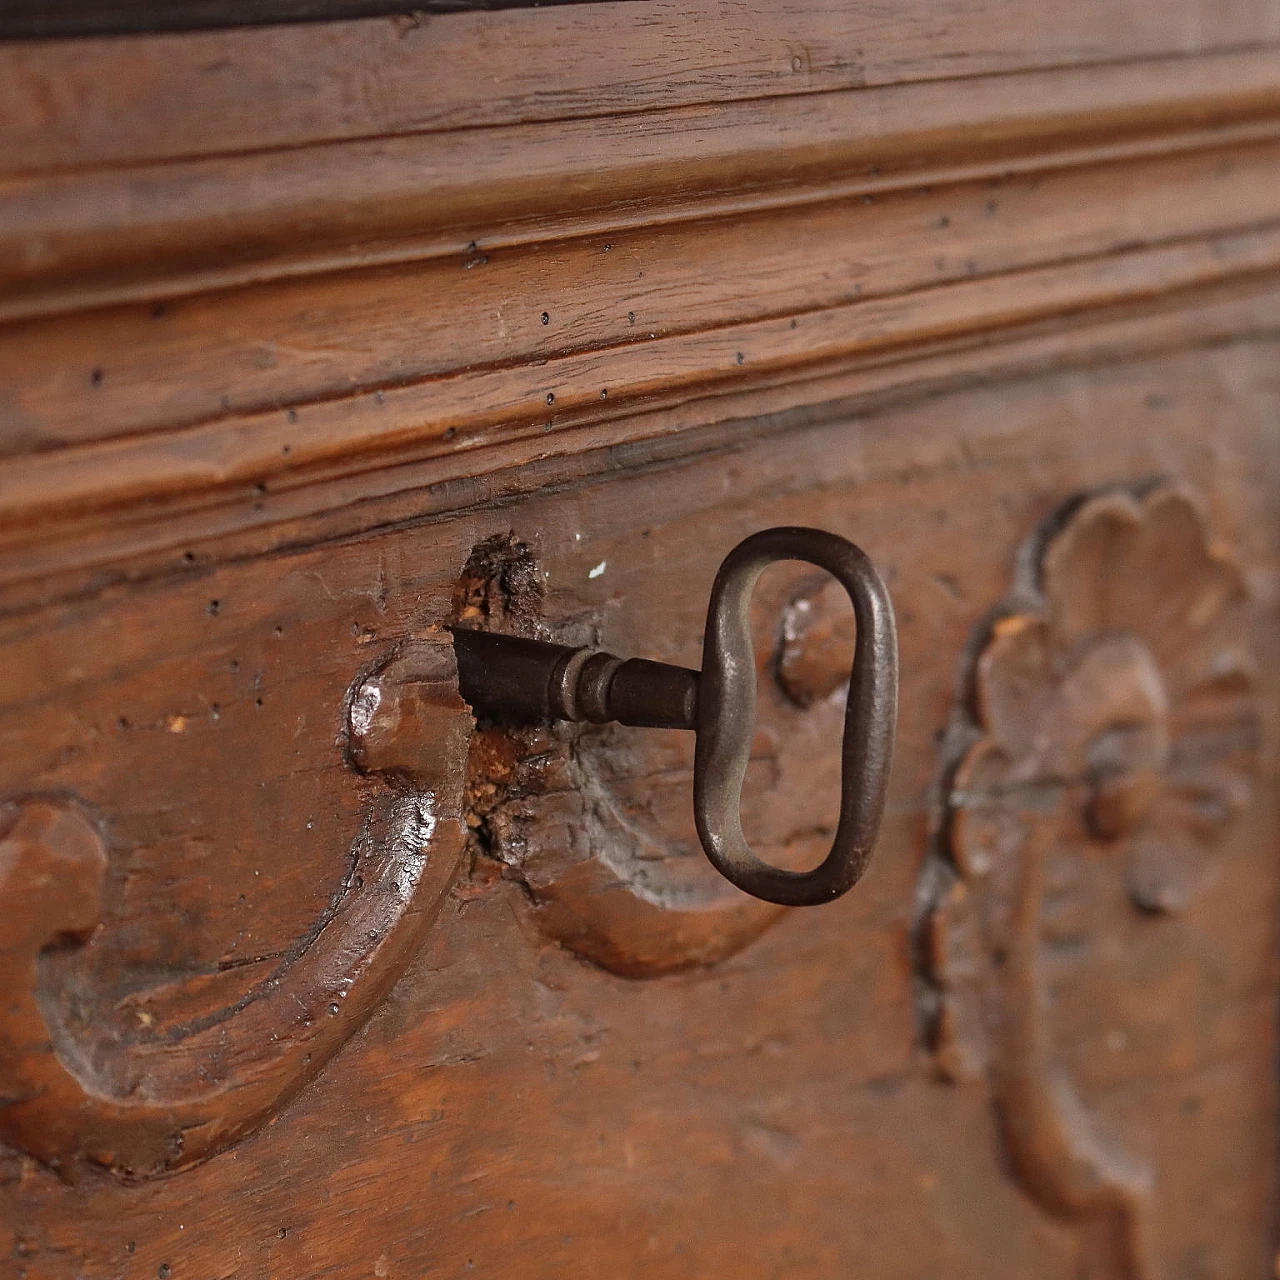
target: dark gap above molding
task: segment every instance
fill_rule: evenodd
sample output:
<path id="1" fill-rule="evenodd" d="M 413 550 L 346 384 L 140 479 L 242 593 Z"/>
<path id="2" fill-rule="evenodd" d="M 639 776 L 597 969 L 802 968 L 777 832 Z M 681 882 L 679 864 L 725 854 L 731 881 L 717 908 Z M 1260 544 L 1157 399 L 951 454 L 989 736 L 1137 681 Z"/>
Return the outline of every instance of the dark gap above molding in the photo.
<path id="1" fill-rule="evenodd" d="M 0 0 L 0 40 L 172 32 L 285 23 L 327 21 L 384 16 L 455 13 L 468 11 L 536 8 L 601 2 L 597 0 L 419 0 L 415 3 L 391 3 L 381 0 L 159 0 Z M 611 2 L 640 3 L 644 0 L 611 0 Z"/>

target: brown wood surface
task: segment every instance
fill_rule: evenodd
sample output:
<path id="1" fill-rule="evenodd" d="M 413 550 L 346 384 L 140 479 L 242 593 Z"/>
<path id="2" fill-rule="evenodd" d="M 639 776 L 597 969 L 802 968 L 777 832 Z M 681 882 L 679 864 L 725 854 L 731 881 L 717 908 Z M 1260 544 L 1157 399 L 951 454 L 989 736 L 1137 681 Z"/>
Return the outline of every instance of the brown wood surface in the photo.
<path id="1" fill-rule="evenodd" d="M 789 0 L 769 6 L 746 0 L 646 0 L 643 10 L 611 4 L 548 12 L 458 14 L 151 38 L 13 44 L 0 51 L 0 113 L 11 125 L 0 142 L 0 163 L 6 171 L 32 171 L 298 146 L 307 143 L 529 121 L 609 116 L 700 104 L 1087 64 L 1120 63 L 1273 46 L 1280 42 L 1280 21 L 1273 0 L 1082 0 L 1047 21 L 1014 0 L 936 0 L 905 5 L 848 5 L 842 0 Z"/>
<path id="2" fill-rule="evenodd" d="M 508 246 L 756 209 L 1044 168 L 1051 155 L 1061 163 L 1136 156 L 1276 133 L 1277 96 L 1271 51 L 1244 49 L 1196 59 L 1166 57 L 1123 66 L 1068 67 L 612 116 L 404 135 L 378 132 L 372 139 L 120 165 L 79 165 L 70 171 L 28 176 L 18 169 L 1 194 L 7 236 L 0 261 L 6 314 L 36 313 L 76 305 L 380 263 L 443 257 L 473 264 Z"/>
<path id="3" fill-rule="evenodd" d="M 1049 15 L 1003 1 L 651 3 L 0 46 L 0 1084 L 0 1278 L 50 1280 L 487 1276 L 1246 1279 L 1276 1268 L 1280 490 L 1280 12 L 1273 1 L 1088 0 Z M 860 543 L 887 575 L 901 628 L 901 729 L 885 828 L 867 879 L 835 906 L 788 912 L 742 897 L 697 850 L 690 804 L 692 740 L 676 731 L 476 728 L 455 694 L 446 625 L 455 620 L 697 666 L 708 588 L 722 556 L 746 533 L 785 523 L 824 526 Z M 779 864 L 809 865 L 831 840 L 849 618 L 817 574 L 791 566 L 765 575 L 753 614 L 762 697 L 745 805 L 748 831 Z"/>
<path id="4" fill-rule="evenodd" d="M 125 973 L 160 1020 L 190 995 L 154 986 L 156 971 L 198 975 L 246 946 L 266 955 L 290 944 L 323 903 L 360 825 L 361 792 L 333 743 L 346 686 L 374 655 L 450 612 L 452 587 L 474 543 L 515 529 L 547 576 L 543 615 L 563 633 L 678 662 L 696 661 L 699 620 L 713 568 L 732 541 L 760 525 L 804 519 L 859 538 L 891 577 L 901 628 L 904 681 L 899 757 L 884 838 L 865 885 L 835 907 L 788 916 L 721 966 L 643 982 L 614 977 L 548 940 L 518 876 L 479 847 L 418 958 L 369 1026 L 265 1129 L 204 1166 L 137 1188 L 94 1174 L 72 1187 L 15 1156 L 6 1193 L 15 1260 L 31 1275 L 272 1275 L 463 1274 L 562 1275 L 566 1269 L 650 1275 L 834 1275 L 872 1266 L 883 1276 L 1072 1274 L 1078 1234 L 1038 1209 L 1009 1178 L 983 1086 L 940 1083 L 920 1036 L 908 939 L 957 656 L 1007 584 L 1016 547 L 1066 494 L 1156 472 L 1191 480 L 1207 498 L 1214 529 L 1237 550 L 1257 597 L 1247 636 L 1261 663 L 1260 701 L 1273 739 L 1277 474 L 1275 346 L 1248 345 L 978 389 L 803 431 L 453 521 L 217 570 L 74 604 L 4 629 L 6 782 L 14 791 L 70 789 L 109 816 L 113 889 L 103 927 L 73 964 L 107 1026 L 127 1029 L 138 999 L 104 998 Z M 1213 887 L 1171 926 L 1178 997 L 1146 1008 L 1139 1035 L 1090 1099 L 1157 1152 L 1162 1275 L 1202 1260 L 1206 1275 L 1264 1275 L 1274 1207 L 1275 756 L 1267 746 L 1254 801 L 1230 838 Z M 806 750 L 830 753 L 835 721 L 769 699 L 762 730 L 788 745 L 778 762 L 803 770 Z M 629 748 L 632 770 L 666 773 L 688 744 L 656 730 Z M 670 830 L 677 864 L 687 861 L 687 813 L 671 793 L 658 811 L 642 786 L 630 801 Z M 771 804 L 809 824 L 814 801 L 798 787 L 770 789 Z M 613 760 L 607 733 L 581 748 Z"/>

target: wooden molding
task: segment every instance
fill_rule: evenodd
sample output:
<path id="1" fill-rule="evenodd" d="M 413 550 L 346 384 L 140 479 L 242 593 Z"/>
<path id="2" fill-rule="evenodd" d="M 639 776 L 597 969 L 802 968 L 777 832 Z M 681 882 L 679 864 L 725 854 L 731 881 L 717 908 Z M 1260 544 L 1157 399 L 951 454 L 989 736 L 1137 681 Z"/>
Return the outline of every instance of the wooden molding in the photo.
<path id="1" fill-rule="evenodd" d="M 27 43 L 0 47 L 0 173 L 46 172 L 304 147 L 313 144 L 552 120 L 599 119 L 707 104 L 800 97 L 842 90 L 1090 66 L 1141 76 L 1140 63 L 1155 59 L 1182 59 L 1189 74 L 1204 56 L 1280 44 L 1280 26 L 1272 0 L 1236 0 L 1230 5 L 1205 5 L 1202 0 L 1079 0 L 1054 12 L 1050 21 L 1017 0 L 950 0 L 945 8 L 848 4 L 847 0 L 650 0 L 642 6 L 614 3 L 500 13 L 402 14 L 392 18 L 252 30 Z"/>
<path id="2" fill-rule="evenodd" d="M 1280 55 L 1267 50 L 1121 66 L 1075 68 L 660 110 L 644 114 L 421 133 L 153 163 L 15 176 L 0 187 L 0 320 L 268 282 L 306 275 L 442 259 L 458 265 L 535 244 L 865 196 L 1108 160 L 1126 160 L 1280 134 Z"/>
<path id="3" fill-rule="evenodd" d="M 1162 301 L 1181 291 L 1280 272 L 1280 227 L 1008 275 L 965 281 L 882 301 L 872 300 L 811 312 L 587 352 L 519 367 L 457 372 L 454 376 L 316 402 L 303 408 L 227 417 L 174 432 L 148 433 L 14 457 L 7 462 L 0 488 L 0 530 L 21 542 L 40 522 L 222 490 L 234 501 L 307 485 L 317 479 L 385 468 L 389 463 L 481 453 L 495 443 L 544 440 L 556 427 L 617 418 L 639 407 L 721 388 L 783 381 L 815 366 L 855 363 L 865 367 L 964 342 L 989 342 L 1003 332 L 1132 303 Z"/>
<path id="4" fill-rule="evenodd" d="M 757 39 L 738 39 L 749 5 L 697 42 L 697 67 L 648 89 L 637 13 L 692 42 L 691 19 L 662 4 L 455 15 L 401 30 L 381 20 L 348 25 L 350 74 L 319 100 L 303 100 L 289 70 L 272 82 L 262 49 L 240 32 L 106 42 L 56 41 L 0 49 L 0 96 L 26 146 L 0 155 L 13 174 L 0 188 L 0 574 L 10 586 L 135 555 L 189 553 L 192 541 L 245 536 L 253 547 L 372 527 L 415 495 L 418 512 L 469 500 L 484 479 L 581 451 L 650 442 L 777 410 L 933 385 L 1056 353 L 1055 360 L 1233 335 L 1228 320 L 1269 329 L 1280 256 L 1280 55 L 1257 44 L 1264 20 L 1202 31 L 1194 57 L 1134 0 L 1112 53 L 1126 64 L 1101 60 L 1102 17 L 1088 5 L 1057 34 L 1080 43 L 1050 67 L 1042 29 L 1033 54 L 1002 2 L 970 0 L 975 30 L 1009 26 L 1009 43 L 958 78 L 940 36 L 895 23 L 893 55 L 867 18 L 832 0 L 807 0 L 787 20 L 814 35 L 815 80 L 778 80 L 783 28 L 761 9 Z M 496 98 L 477 94 L 473 44 L 529 38 L 528 56 Z M 305 27 L 261 33 L 267 52 L 313 53 L 322 72 L 339 55 L 333 30 Z M 567 32 L 613 34 L 599 64 L 553 64 L 546 45 Z M 167 113 L 157 109 L 184 67 L 195 87 Z M 388 58 L 376 113 L 367 95 L 375 54 Z M 122 112 L 130 126 L 99 138 L 97 109 Z M 865 60 L 854 78 L 843 58 L 856 35 Z"/>

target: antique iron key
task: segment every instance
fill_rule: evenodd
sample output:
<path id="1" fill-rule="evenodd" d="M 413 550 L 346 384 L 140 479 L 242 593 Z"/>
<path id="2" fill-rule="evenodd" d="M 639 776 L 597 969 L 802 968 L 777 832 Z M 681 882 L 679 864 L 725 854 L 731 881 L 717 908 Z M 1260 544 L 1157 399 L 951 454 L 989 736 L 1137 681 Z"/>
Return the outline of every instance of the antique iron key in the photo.
<path id="1" fill-rule="evenodd" d="M 477 716 L 501 723 L 580 721 L 696 731 L 693 797 L 696 826 L 705 853 L 714 866 L 737 887 L 758 898 L 784 905 L 814 905 L 835 900 L 860 880 L 870 858 L 883 810 L 896 724 L 897 650 L 893 611 L 887 589 L 867 556 L 855 545 L 831 532 L 782 526 L 756 533 L 739 544 L 723 561 L 710 594 L 701 672 L 643 659 L 622 659 L 606 652 L 475 630 L 455 630 L 454 641 L 462 693 Z M 769 564 L 788 560 L 808 562 L 828 572 L 843 586 L 853 604 L 857 630 L 843 729 L 840 814 L 831 849 L 822 863 L 810 871 L 796 872 L 774 867 L 754 855 L 741 828 L 740 803 L 755 723 L 756 677 L 749 623 L 750 596 L 760 575 Z"/>

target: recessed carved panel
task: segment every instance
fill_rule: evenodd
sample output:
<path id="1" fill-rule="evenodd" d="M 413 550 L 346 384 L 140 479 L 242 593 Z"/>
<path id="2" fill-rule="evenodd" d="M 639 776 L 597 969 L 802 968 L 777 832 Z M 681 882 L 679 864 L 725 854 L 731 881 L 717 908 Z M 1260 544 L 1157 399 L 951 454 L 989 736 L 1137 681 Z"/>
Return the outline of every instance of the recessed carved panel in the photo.
<path id="1" fill-rule="evenodd" d="M 1220 875 L 1234 818 L 1249 804 L 1258 720 L 1247 642 L 1247 592 L 1239 565 L 1213 545 L 1200 507 L 1185 492 L 1164 485 L 1104 492 L 1071 504 L 1025 552 L 1016 589 L 979 646 L 944 810 L 944 855 L 931 864 L 924 941 L 937 1061 L 953 1079 L 989 1079 L 1008 1155 L 1025 1187 L 1045 1211 L 1078 1224 L 1088 1274 L 1154 1280 L 1163 1275 L 1155 1211 L 1161 1175 L 1147 1123 L 1113 1105 L 1116 1067 L 1128 1054 L 1148 1080 L 1174 1076 L 1195 1058 L 1203 1032 L 1176 921 Z"/>

